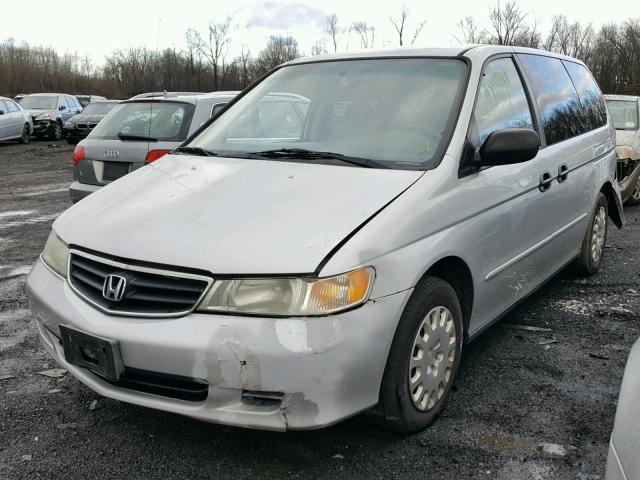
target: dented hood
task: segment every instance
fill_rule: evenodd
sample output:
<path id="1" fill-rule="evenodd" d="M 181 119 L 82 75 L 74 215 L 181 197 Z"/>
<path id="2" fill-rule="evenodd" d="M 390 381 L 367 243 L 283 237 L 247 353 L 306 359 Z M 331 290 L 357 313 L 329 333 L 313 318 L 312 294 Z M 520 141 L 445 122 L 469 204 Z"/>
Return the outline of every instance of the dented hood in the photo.
<path id="1" fill-rule="evenodd" d="M 155 163 L 130 174 L 84 199 L 61 215 L 54 224 L 54 229 L 66 243 L 125 258 L 201 269 L 220 274 L 311 273 L 338 243 L 417 180 L 423 172 L 289 162 L 167 155 Z"/>

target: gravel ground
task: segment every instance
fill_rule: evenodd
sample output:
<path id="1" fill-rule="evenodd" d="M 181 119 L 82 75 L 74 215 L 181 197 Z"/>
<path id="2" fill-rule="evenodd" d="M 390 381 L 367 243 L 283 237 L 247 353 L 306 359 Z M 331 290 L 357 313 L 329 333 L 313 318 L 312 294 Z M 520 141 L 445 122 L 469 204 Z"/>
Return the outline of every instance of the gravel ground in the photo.
<path id="1" fill-rule="evenodd" d="M 24 292 L 25 274 L 40 252 L 54 218 L 70 204 L 68 193 L 72 147 L 40 141 L 26 146 L 0 143 L 0 479 L 145 478 L 210 478 L 214 476 L 268 478 L 287 476 L 313 478 L 388 478 L 603 479 L 608 441 L 627 354 L 640 329 L 640 276 L 638 266 L 640 242 L 640 207 L 627 209 L 628 227 L 620 233 L 611 225 L 603 272 L 589 279 L 580 279 L 568 268 L 464 350 L 461 372 L 450 402 L 439 422 L 419 435 L 401 437 L 377 428 L 367 413 L 325 430 L 282 434 L 218 426 L 100 398 L 69 375 L 54 380 L 36 373 L 55 366 L 40 346 Z M 506 328 L 511 323 L 550 328 L 552 332 L 528 332 Z"/>

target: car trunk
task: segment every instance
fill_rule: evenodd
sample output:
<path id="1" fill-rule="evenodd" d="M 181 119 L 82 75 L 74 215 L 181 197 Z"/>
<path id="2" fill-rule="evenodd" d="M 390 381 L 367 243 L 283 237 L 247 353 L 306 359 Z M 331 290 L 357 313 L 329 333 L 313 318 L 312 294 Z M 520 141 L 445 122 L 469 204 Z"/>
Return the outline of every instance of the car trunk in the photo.
<path id="1" fill-rule="evenodd" d="M 81 145 L 85 151 L 85 160 L 78 163 L 77 168 L 78 182 L 87 184 L 100 185 L 105 185 L 145 165 L 148 152 L 154 150 L 170 150 L 176 147 L 181 142 L 169 142 L 161 141 L 149 142 L 145 141 L 92 139 L 88 138 L 83 141 Z"/>

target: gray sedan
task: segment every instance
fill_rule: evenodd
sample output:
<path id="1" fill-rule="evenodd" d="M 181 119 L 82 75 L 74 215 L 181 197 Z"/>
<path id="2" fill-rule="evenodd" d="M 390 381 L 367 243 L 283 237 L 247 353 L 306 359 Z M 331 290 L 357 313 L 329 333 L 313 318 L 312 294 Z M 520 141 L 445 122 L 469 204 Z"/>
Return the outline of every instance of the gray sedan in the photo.
<path id="1" fill-rule="evenodd" d="M 14 100 L 4 97 L 0 97 L 0 140 L 17 140 L 21 143 L 28 143 L 33 127 L 31 116 L 26 112 Z"/>

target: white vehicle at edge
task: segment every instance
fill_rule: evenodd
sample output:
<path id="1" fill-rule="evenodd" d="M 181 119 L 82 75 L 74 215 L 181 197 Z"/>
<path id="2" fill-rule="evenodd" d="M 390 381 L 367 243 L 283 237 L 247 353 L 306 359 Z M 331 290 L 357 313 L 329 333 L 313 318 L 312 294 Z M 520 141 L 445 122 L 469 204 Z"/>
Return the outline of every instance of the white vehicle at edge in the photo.
<path id="1" fill-rule="evenodd" d="M 536 50 L 491 46 L 438 49 L 405 49 L 318 57 L 293 61 L 279 68 L 231 102 L 223 113 L 168 155 L 108 185 L 62 214 L 56 221 L 40 259 L 29 273 L 27 287 L 36 323 L 47 351 L 75 377 L 103 396 L 214 422 L 275 430 L 321 428 L 373 407 L 389 427 L 402 432 L 416 432 L 435 420 L 444 407 L 456 377 L 463 346 L 571 261 L 577 261 L 585 274 L 597 273 L 602 263 L 609 215 L 621 229 L 624 216 L 615 170 L 615 134 L 600 91 L 581 61 Z"/>

